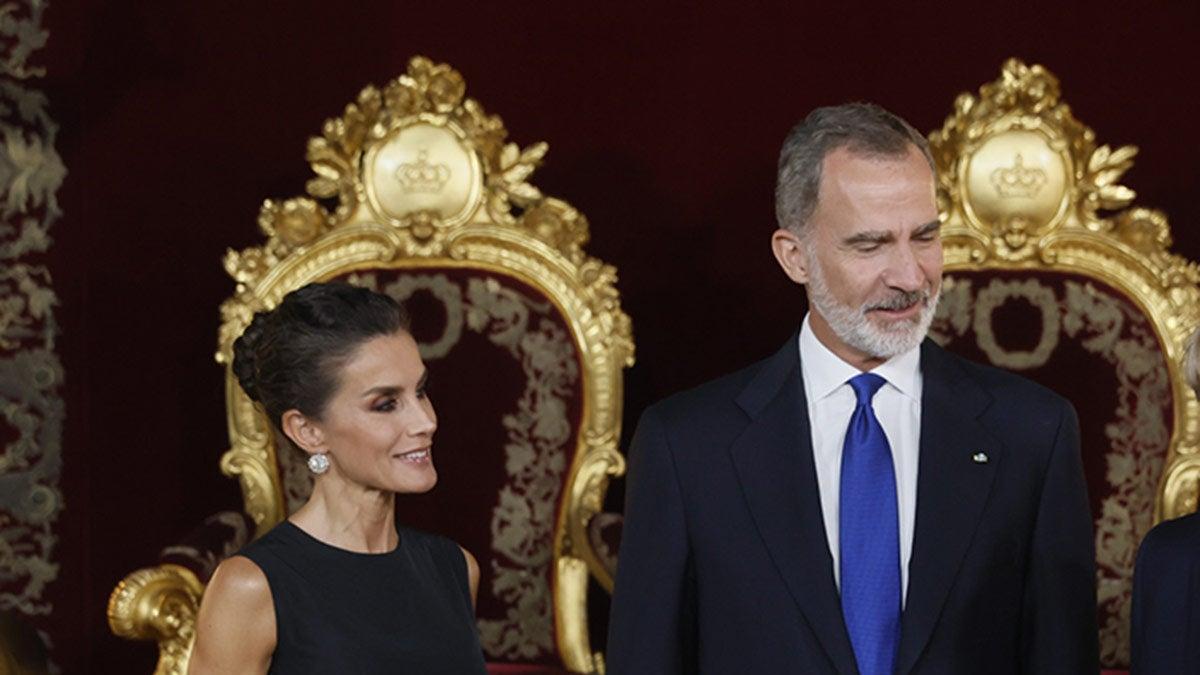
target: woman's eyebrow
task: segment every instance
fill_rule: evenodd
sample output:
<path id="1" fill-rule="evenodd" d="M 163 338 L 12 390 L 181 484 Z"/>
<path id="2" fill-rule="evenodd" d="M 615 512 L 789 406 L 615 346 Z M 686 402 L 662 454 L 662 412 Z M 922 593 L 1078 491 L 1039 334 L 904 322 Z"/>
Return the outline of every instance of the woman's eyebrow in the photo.
<path id="1" fill-rule="evenodd" d="M 379 385 L 366 390 L 361 397 L 367 397 L 381 395 L 393 396 L 398 395 L 404 391 L 404 387 L 397 385 Z M 416 390 L 421 390 L 426 386 L 429 376 L 429 372 L 426 368 L 416 384 Z"/>

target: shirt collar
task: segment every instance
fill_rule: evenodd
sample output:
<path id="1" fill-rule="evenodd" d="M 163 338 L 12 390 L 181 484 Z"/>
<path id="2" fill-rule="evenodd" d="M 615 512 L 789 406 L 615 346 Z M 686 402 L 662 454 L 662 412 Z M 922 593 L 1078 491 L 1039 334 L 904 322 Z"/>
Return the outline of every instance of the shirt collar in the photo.
<path id="1" fill-rule="evenodd" d="M 810 318 L 806 313 L 799 336 L 799 349 L 809 396 L 812 401 L 820 400 L 828 396 L 861 372 L 828 349 L 815 335 L 810 326 Z M 882 377 L 906 397 L 918 398 L 920 394 L 920 349 L 919 345 L 882 363 L 870 371 Z"/>

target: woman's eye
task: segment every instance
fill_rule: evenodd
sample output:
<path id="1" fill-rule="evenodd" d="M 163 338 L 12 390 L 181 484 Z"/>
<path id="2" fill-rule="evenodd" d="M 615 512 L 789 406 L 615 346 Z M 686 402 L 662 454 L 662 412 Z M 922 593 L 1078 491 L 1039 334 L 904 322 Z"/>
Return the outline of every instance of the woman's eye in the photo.
<path id="1" fill-rule="evenodd" d="M 374 409 L 378 412 L 389 412 L 396 409 L 397 403 L 395 399 L 388 399 L 376 405 Z"/>
<path id="2" fill-rule="evenodd" d="M 422 387 L 417 389 L 415 393 L 418 399 L 423 399 L 427 398 L 428 394 L 426 387 Z"/>

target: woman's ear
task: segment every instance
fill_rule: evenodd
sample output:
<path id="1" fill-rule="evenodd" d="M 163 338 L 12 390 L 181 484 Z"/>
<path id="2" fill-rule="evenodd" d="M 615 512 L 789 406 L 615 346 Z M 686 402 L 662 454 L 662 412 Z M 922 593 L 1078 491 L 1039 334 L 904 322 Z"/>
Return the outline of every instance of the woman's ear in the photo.
<path id="1" fill-rule="evenodd" d="M 283 413 L 281 420 L 281 428 L 283 432 L 297 447 L 310 454 L 329 451 L 325 444 L 324 433 L 316 422 L 294 408 Z"/>

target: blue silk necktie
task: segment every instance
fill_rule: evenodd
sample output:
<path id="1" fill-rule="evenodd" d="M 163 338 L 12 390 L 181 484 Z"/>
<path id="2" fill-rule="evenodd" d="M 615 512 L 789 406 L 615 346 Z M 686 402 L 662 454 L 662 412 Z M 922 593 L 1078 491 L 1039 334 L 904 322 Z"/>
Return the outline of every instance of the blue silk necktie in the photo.
<path id="1" fill-rule="evenodd" d="M 861 675 L 892 675 L 900 636 L 901 592 L 897 498 L 894 467 L 890 445 L 872 407 L 872 397 L 886 381 L 878 375 L 864 372 L 848 381 L 858 399 L 845 436 L 841 465 L 839 518 L 840 566 L 840 587 L 843 615 Z"/>

